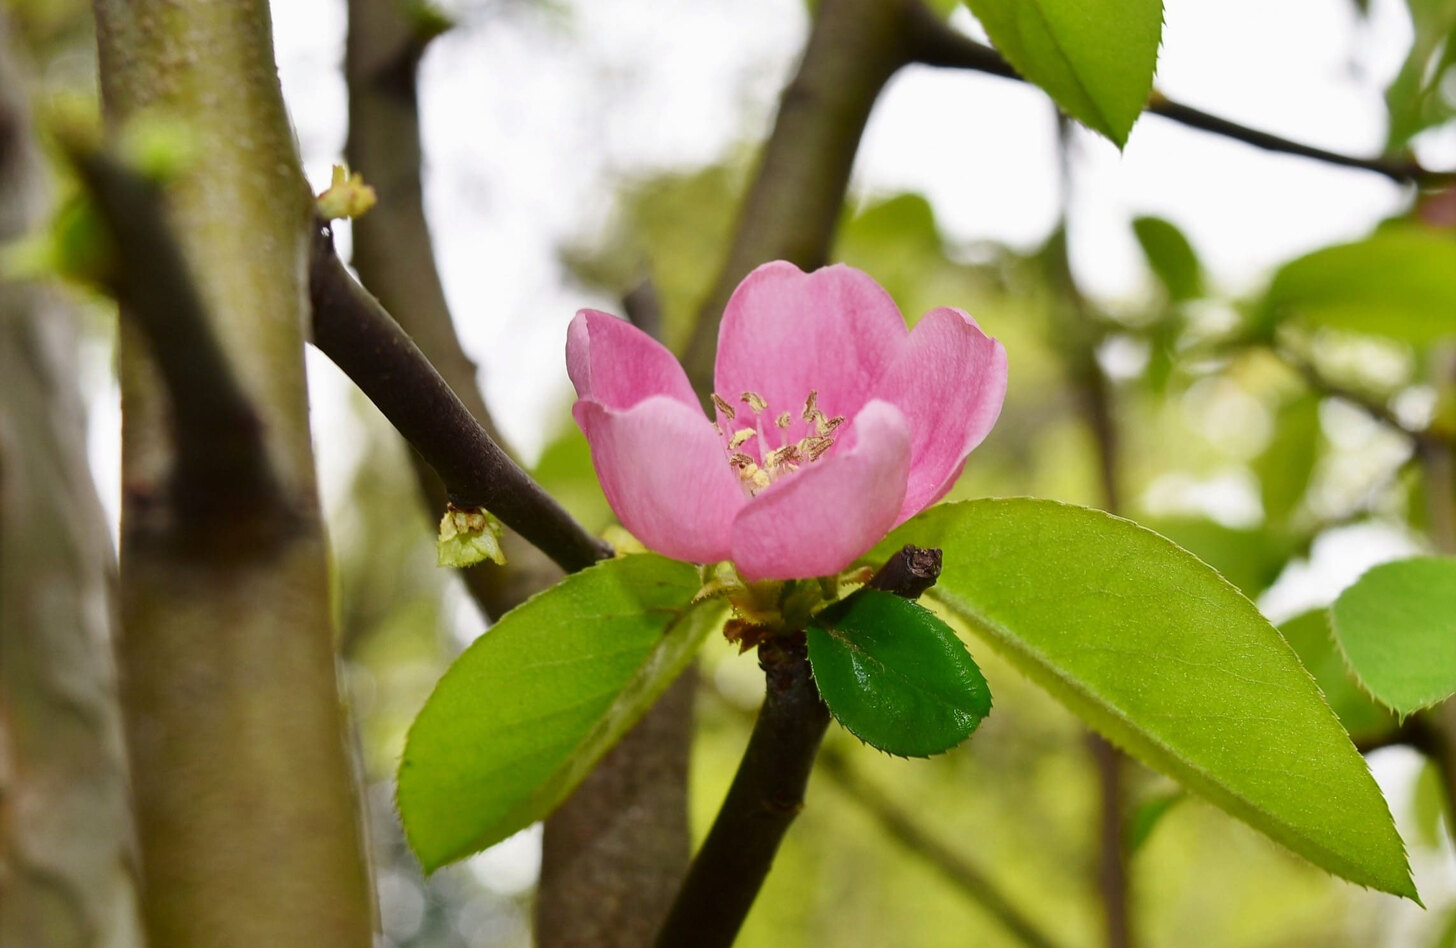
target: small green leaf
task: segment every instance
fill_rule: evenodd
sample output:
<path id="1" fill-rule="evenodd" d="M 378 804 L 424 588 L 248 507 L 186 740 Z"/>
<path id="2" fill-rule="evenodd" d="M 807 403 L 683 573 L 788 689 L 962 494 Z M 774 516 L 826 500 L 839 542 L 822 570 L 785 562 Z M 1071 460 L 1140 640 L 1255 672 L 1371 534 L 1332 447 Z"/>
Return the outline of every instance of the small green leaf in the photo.
<path id="1" fill-rule="evenodd" d="M 1417 225 L 1399 225 L 1385 228 L 1365 240 L 1324 248 L 1286 264 L 1276 273 L 1263 302 L 1263 320 L 1269 324 L 1294 315 L 1314 325 L 1374 334 L 1418 344 L 1456 335 L 1456 243 L 1449 235 Z"/>
<path id="2" fill-rule="evenodd" d="M 1042 500 L 1008 499 L 940 505 L 899 527 L 869 555 L 882 559 L 907 543 L 944 550 L 944 571 L 928 595 L 943 603 L 1059 701 L 1133 754 L 1333 874 L 1384 891 L 1417 899 L 1403 847 L 1377 784 L 1291 648 L 1251 603 L 1208 566 L 1150 530 L 1098 511 Z"/>
<path id="3" fill-rule="evenodd" d="M 1176 225 L 1162 218 L 1150 216 L 1134 218 L 1132 224 L 1135 235 L 1153 272 L 1164 286 L 1171 301 L 1180 302 L 1197 298 L 1203 294 L 1203 274 L 1197 255 L 1188 239 Z"/>
<path id="4" fill-rule="evenodd" d="M 412 725 L 398 773 L 398 806 L 410 845 L 428 871 L 481 850 L 544 817 L 565 798 L 689 662 L 704 638 L 722 624 L 726 607 L 719 600 L 690 604 L 700 585 L 697 568 L 650 554 L 611 559 L 571 576 L 508 613 L 452 663 Z"/>
<path id="5" fill-rule="evenodd" d="M 1335 636 L 1352 670 L 1375 698 L 1403 715 L 1428 707 L 1456 693 L 1456 557 L 1425 557 L 1383 564 L 1370 569 L 1357 582 L 1343 592 L 1330 609 Z"/>
<path id="6" fill-rule="evenodd" d="M 500 565 L 505 565 L 505 556 L 500 544 L 502 524 L 482 508 L 464 509 L 449 505 L 440 523 L 437 539 L 437 564 L 442 567 L 467 567 L 488 560 Z"/>
<path id="7" fill-rule="evenodd" d="M 1163 20 L 1162 0 L 968 0 L 967 4 L 980 21 L 993 43 L 1019 73 L 1048 93 L 1067 114 L 1109 138 L 1121 148 L 1151 93 Z"/>
<path id="8" fill-rule="evenodd" d="M 850 732 L 880 750 L 900 756 L 926 757 L 947 751 L 970 735 L 991 709 L 991 696 L 983 675 L 957 636 L 946 624 L 922 606 L 886 592 L 866 588 L 817 614 L 807 628 L 810 663 L 821 695 L 836 719 Z"/>
<path id="9" fill-rule="evenodd" d="M 1320 688 L 1329 704 L 1353 740 L 1371 739 L 1396 727 L 1394 717 L 1377 703 L 1358 685 L 1335 644 L 1327 609 L 1317 609 L 1302 614 L 1283 623 L 1278 629 L 1295 651 Z"/>

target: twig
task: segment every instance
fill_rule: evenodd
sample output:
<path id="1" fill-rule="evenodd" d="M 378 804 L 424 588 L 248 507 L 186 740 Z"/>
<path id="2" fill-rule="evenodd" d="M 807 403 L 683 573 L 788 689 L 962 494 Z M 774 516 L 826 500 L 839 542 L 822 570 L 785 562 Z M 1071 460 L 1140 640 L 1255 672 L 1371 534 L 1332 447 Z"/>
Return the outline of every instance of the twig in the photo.
<path id="1" fill-rule="evenodd" d="M 453 502 L 462 507 L 484 507 L 570 573 L 612 555 L 611 547 L 585 530 L 503 452 L 390 315 L 348 273 L 334 252 L 331 233 L 322 226 L 313 244 L 310 266 L 310 290 L 315 344 L 350 377 L 442 478 Z"/>
<path id="2" fill-rule="evenodd" d="M 1450 433 L 1434 427 L 1414 428 L 1406 424 L 1384 403 L 1367 394 L 1339 384 L 1325 377 L 1309 359 L 1285 346 L 1273 346 L 1271 351 L 1280 361 L 1300 375 L 1308 387 L 1320 396 L 1340 399 L 1352 405 L 1393 431 L 1406 437 L 1421 451 L 1456 444 L 1456 438 Z"/>
<path id="3" fill-rule="evenodd" d="M 417 73 L 419 60 L 441 23 L 423 23 L 397 0 L 349 0 L 345 71 L 348 89 L 349 129 L 344 151 L 349 164 L 375 188 L 379 203 L 353 224 L 352 264 L 361 281 L 393 315 L 492 439 L 510 455 L 510 446 L 501 438 L 481 394 L 476 364 L 465 354 L 457 335 L 436 264 L 430 231 L 423 208 Z M 466 587 L 486 617 L 496 619 L 556 572 L 513 535 L 502 538 L 510 561 L 504 567 L 486 562 L 459 570 Z M 413 471 L 431 526 L 445 508 L 448 493 L 437 474 L 415 454 L 410 455 Z"/>
<path id="4" fill-rule="evenodd" d="M 740 766 L 706 840 L 695 857 L 656 942 L 657 948 L 726 948 L 732 944 L 767 875 L 785 833 L 803 805 L 804 793 L 815 756 L 831 718 L 813 682 L 804 632 L 768 638 L 759 647 L 759 661 L 766 678 L 766 695 Z M 940 552 L 907 546 L 890 559 L 867 585 L 914 599 L 939 577 Z"/>
<path id="5" fill-rule="evenodd" d="M 996 920 L 1011 935 L 1030 948 L 1058 948 L 1058 944 L 1012 903 L 983 870 L 963 856 L 946 846 L 887 796 L 857 773 L 844 755 L 831 747 L 820 755 L 821 769 L 838 784 L 848 797 L 870 814 L 887 834 L 916 856 L 922 859 Z"/>
<path id="6" fill-rule="evenodd" d="M 1229 138 L 1267 151 L 1301 157 L 1333 165 L 1376 173 L 1398 183 L 1426 184 L 1451 179 L 1454 173 L 1427 170 L 1414 160 L 1351 156 L 1307 145 L 1251 128 L 1169 99 L 1155 91 L 1147 106 L 1148 112 L 1185 126 Z M 915 61 L 926 65 L 969 70 L 1020 81 L 1026 81 L 997 51 L 962 34 L 923 8 L 915 16 Z"/>
<path id="7" fill-rule="evenodd" d="M 161 192 L 154 183 L 98 150 L 71 143 L 67 151 L 108 227 L 117 261 L 107 278 L 123 307 L 123 314 L 142 331 L 169 397 L 176 461 L 169 478 L 169 493 L 181 516 L 177 528 L 203 537 L 214 514 L 249 520 L 265 509 L 286 516 L 286 503 L 271 469 L 257 412 L 239 382 L 212 329 L 207 309 L 166 218 Z"/>

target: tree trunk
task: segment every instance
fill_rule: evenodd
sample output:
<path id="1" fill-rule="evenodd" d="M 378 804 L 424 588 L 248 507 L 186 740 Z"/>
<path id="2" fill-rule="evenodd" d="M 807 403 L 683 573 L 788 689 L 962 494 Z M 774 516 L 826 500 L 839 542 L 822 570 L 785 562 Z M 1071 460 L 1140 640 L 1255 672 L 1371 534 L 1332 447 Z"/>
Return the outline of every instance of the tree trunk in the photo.
<path id="1" fill-rule="evenodd" d="M 76 378 L 76 326 L 71 314 L 40 286 L 0 283 L 0 948 L 130 948 L 141 945 L 132 827 L 110 639 L 114 616 L 110 585 L 113 563 L 108 529 L 86 465 L 83 410 Z M 0 14 L 0 243 L 17 237 L 36 222 L 45 191 L 20 94 L 23 86 L 8 57 L 8 27 Z"/>
<path id="2" fill-rule="evenodd" d="M 179 4 L 165 0 L 95 0 L 102 89 L 108 116 L 115 124 L 144 113 L 177 119 L 188 131 L 195 157 L 166 187 L 168 216 L 204 310 L 198 329 L 221 352 L 217 381 L 176 372 L 178 353 L 167 353 L 139 306 L 123 314 L 120 361 L 123 401 L 122 639 L 118 648 L 145 884 L 144 913 L 152 946 L 368 946 L 374 914 L 335 668 L 327 566 L 311 449 L 303 359 L 312 210 L 278 84 L 267 4 L 261 0 Z M 255 424 L 247 432 L 209 431 L 185 423 L 193 401 L 229 386 L 239 392 Z M 247 470 L 197 470 L 197 438 L 242 451 L 271 489 L 248 494 L 228 490 L 228 477 L 248 478 Z"/>

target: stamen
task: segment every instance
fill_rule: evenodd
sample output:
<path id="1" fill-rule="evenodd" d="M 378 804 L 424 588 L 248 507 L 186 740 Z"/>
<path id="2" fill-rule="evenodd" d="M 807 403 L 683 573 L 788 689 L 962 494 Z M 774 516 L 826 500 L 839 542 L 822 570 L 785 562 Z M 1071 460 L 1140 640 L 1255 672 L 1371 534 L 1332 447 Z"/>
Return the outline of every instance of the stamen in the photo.
<path id="1" fill-rule="evenodd" d="M 817 390 L 811 390 L 808 395 L 802 415 L 803 420 L 812 422 L 819 411 L 817 407 Z"/>
<path id="2" fill-rule="evenodd" d="M 731 465 L 742 472 L 745 472 L 751 469 L 757 469 L 757 466 L 752 457 L 745 453 L 738 452 L 731 455 L 729 460 Z"/>
<path id="3" fill-rule="evenodd" d="M 803 439 L 797 446 L 802 457 L 809 462 L 815 461 L 827 451 L 835 442 L 832 438 L 825 436 L 810 436 Z"/>
<path id="4" fill-rule="evenodd" d="M 769 452 L 765 460 L 765 467 L 772 470 L 800 460 L 800 450 L 798 444 L 788 444 Z"/>
<path id="5" fill-rule="evenodd" d="M 749 480 L 752 490 L 756 492 L 769 486 L 771 482 L 771 478 L 767 472 L 762 470 L 755 470 Z"/>
<path id="6" fill-rule="evenodd" d="M 816 428 L 819 434 L 823 436 L 827 436 L 837 429 L 846 420 L 844 416 L 837 416 L 826 420 L 821 413 L 816 423 Z"/>
<path id="7" fill-rule="evenodd" d="M 766 400 L 759 395 L 753 392 L 744 392 L 741 397 L 741 401 L 748 405 L 753 414 L 757 415 L 766 410 L 768 406 Z"/>
<path id="8" fill-rule="evenodd" d="M 717 393 L 712 393 L 711 398 L 713 403 L 718 410 L 730 419 L 735 418 L 735 408 Z"/>
<path id="9" fill-rule="evenodd" d="M 790 425 L 792 420 L 790 412 L 783 412 L 776 420 L 776 426 L 781 429 L 787 429 Z"/>
<path id="10" fill-rule="evenodd" d="M 733 434 L 730 439 L 729 444 L 730 449 L 736 450 L 747 441 L 757 434 L 756 430 L 752 428 L 742 428 Z"/>

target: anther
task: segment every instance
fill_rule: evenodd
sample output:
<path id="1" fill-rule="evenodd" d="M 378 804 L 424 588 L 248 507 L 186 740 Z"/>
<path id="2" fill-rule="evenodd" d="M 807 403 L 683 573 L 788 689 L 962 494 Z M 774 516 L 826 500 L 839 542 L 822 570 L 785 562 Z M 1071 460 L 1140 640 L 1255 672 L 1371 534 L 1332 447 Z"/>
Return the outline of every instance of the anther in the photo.
<path id="1" fill-rule="evenodd" d="M 766 400 L 759 395 L 753 392 L 744 392 L 741 397 L 741 401 L 749 406 L 752 413 L 756 415 L 766 410 L 768 406 Z"/>
<path id="2" fill-rule="evenodd" d="M 826 436 L 811 436 L 803 439 L 797 446 L 802 457 L 809 462 L 815 461 L 821 456 L 834 444 L 834 440 Z"/>
<path id="3" fill-rule="evenodd" d="M 790 425 L 792 420 L 790 412 L 783 412 L 776 420 L 776 426 L 781 429 L 787 429 Z"/>
<path id="4" fill-rule="evenodd" d="M 711 399 L 716 408 L 730 419 L 735 418 L 735 408 L 717 393 L 712 393 Z"/>
<path id="5" fill-rule="evenodd" d="M 789 444 L 769 452 L 765 460 L 765 467 L 772 470 L 800 460 L 800 450 L 797 444 Z"/>
<path id="6" fill-rule="evenodd" d="M 817 390 L 811 390 L 806 400 L 802 415 L 803 420 L 812 422 L 819 411 L 817 407 Z"/>
<path id="7" fill-rule="evenodd" d="M 756 430 L 751 428 L 742 428 L 733 434 L 729 441 L 729 448 L 735 450 L 757 434 Z"/>
<path id="8" fill-rule="evenodd" d="M 821 436 L 827 436 L 837 429 L 846 420 L 844 416 L 837 416 L 826 420 L 821 412 L 816 422 L 816 429 Z"/>

